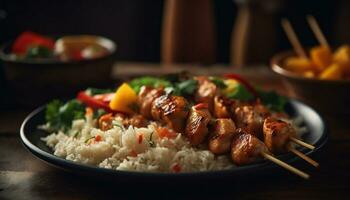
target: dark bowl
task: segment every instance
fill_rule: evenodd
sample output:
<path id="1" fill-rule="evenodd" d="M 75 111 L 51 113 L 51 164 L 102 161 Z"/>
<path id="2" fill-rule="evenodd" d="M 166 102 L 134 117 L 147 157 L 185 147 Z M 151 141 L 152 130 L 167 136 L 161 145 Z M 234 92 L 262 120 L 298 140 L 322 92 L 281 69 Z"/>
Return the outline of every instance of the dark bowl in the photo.
<path id="1" fill-rule="evenodd" d="M 50 99 L 74 94 L 78 90 L 90 86 L 105 86 L 106 84 L 111 82 L 111 69 L 115 61 L 116 45 L 114 42 L 106 38 L 98 36 L 92 36 L 98 38 L 99 44 L 100 44 L 108 49 L 108 54 L 98 58 L 80 60 L 78 61 L 65 61 L 54 58 L 50 59 L 16 59 L 10 53 L 12 42 L 3 45 L 0 49 L 0 58 L 3 63 L 6 79 L 11 91 L 17 102 L 23 105 L 39 105 Z"/>
<path id="2" fill-rule="evenodd" d="M 349 101 L 350 102 L 350 80 L 322 80 L 314 78 L 306 78 L 300 75 L 287 70 L 283 67 L 285 59 L 291 56 L 296 56 L 292 51 L 287 51 L 275 55 L 271 60 L 271 67 L 273 71 L 277 74 L 282 77 L 285 87 L 290 91 L 292 96 L 297 98 L 318 109 L 322 112 L 328 114 L 341 114 L 350 115 Z"/>

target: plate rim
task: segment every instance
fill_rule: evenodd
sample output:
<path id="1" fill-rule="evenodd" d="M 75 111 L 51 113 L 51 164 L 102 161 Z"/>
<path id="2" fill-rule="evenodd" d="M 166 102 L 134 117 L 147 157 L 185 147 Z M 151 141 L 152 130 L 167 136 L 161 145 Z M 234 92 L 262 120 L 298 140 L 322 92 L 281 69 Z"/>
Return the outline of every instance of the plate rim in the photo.
<path id="1" fill-rule="evenodd" d="M 20 128 L 20 138 L 22 143 L 27 150 L 36 157 L 48 164 L 54 167 L 57 167 L 64 170 L 76 172 L 78 168 L 82 173 L 89 172 L 94 172 L 91 175 L 101 174 L 108 175 L 143 177 L 180 177 L 209 176 L 232 175 L 240 173 L 247 173 L 253 171 L 260 171 L 275 168 L 277 168 L 277 165 L 266 161 L 244 166 L 239 166 L 229 169 L 208 171 L 188 172 L 175 173 L 167 172 L 152 172 L 132 171 L 128 171 L 104 168 L 96 166 L 70 161 L 47 152 L 43 150 L 34 144 L 26 137 L 25 128 L 30 120 L 45 109 L 46 105 L 42 105 L 31 112 L 23 121 Z M 327 142 L 329 138 L 329 129 L 323 117 L 312 107 L 298 100 L 289 97 L 288 102 L 293 105 L 298 104 L 307 107 L 318 116 L 323 127 L 322 135 L 315 145 L 317 145 L 314 150 L 304 150 L 305 155 L 313 154 L 319 151 Z M 293 163 L 301 159 L 288 153 L 289 154 L 277 156 L 289 164 Z"/>

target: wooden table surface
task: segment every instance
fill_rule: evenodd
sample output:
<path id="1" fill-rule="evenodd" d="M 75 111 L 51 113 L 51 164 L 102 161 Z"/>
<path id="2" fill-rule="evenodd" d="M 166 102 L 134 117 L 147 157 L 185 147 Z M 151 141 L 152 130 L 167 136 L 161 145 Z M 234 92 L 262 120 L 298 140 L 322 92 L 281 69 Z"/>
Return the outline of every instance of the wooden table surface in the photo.
<path id="1" fill-rule="evenodd" d="M 249 179 L 244 179 L 221 182 L 204 181 L 200 183 L 176 183 L 148 184 L 135 182 L 131 183 L 112 182 L 92 179 L 60 170 L 48 165 L 32 155 L 22 146 L 19 135 L 19 127 L 25 116 L 30 112 L 30 108 L 17 107 L 6 111 L 0 111 L 0 199 L 112 199 L 151 198 L 155 199 L 162 198 L 185 199 L 193 198 L 214 199 L 219 198 L 225 199 L 230 198 L 247 199 L 349 199 L 350 192 L 350 116 L 324 115 L 330 130 L 330 139 L 323 151 L 312 157 L 320 161 L 321 168 L 315 169 L 301 162 L 296 165 L 313 176 L 309 180 L 305 180 L 282 170 L 260 176 L 255 179 L 253 174 Z M 259 70 L 250 69 L 240 71 L 244 76 L 265 87 L 275 89 L 283 93 L 287 94 L 278 78 L 265 69 Z M 120 70 L 115 70 L 113 74 L 118 78 L 118 73 L 124 77 L 129 75 L 133 76 L 142 73 L 137 67 L 145 69 L 144 65 L 137 64 L 134 70 L 131 63 L 126 64 L 119 64 Z M 228 70 L 215 65 L 215 68 L 206 68 L 203 73 L 215 71 L 219 74 Z M 125 68 L 129 68 L 130 74 Z"/>

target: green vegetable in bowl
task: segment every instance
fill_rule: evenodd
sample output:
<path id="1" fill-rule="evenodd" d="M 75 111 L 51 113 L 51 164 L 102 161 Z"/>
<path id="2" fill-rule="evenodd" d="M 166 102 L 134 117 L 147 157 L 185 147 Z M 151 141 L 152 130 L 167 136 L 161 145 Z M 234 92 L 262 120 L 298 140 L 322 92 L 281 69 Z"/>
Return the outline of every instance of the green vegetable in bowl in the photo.
<path id="1" fill-rule="evenodd" d="M 42 46 L 33 46 L 28 48 L 26 53 L 25 56 L 27 58 L 52 58 L 53 56 L 53 51 L 50 49 L 46 47 Z"/>

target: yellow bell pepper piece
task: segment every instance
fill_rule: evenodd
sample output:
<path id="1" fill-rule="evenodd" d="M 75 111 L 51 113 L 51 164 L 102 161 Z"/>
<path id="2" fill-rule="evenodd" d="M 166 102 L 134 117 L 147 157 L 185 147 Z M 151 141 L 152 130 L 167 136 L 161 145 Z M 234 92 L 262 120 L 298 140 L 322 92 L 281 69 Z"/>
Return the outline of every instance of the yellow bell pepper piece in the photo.
<path id="1" fill-rule="evenodd" d="M 304 72 L 303 71 L 303 76 L 309 78 L 315 78 L 315 73 L 313 71 L 309 70 Z"/>
<path id="2" fill-rule="evenodd" d="M 335 63 L 333 64 L 323 71 L 320 75 L 320 79 L 328 80 L 332 80 L 341 79 L 343 74 L 342 73 L 342 67 L 339 65 Z"/>
<path id="3" fill-rule="evenodd" d="M 298 57 L 290 57 L 285 60 L 285 69 L 295 72 L 299 73 L 302 72 L 307 71 L 312 69 L 312 64 L 310 60 L 306 58 Z"/>
<path id="4" fill-rule="evenodd" d="M 237 89 L 237 87 L 239 84 L 239 82 L 233 79 L 228 79 L 224 80 L 224 82 L 227 87 L 222 91 L 224 95 L 225 94 L 229 94 L 233 92 Z"/>
<path id="5" fill-rule="evenodd" d="M 335 51 L 335 52 L 333 56 L 333 61 L 339 64 L 342 68 L 345 74 L 350 74 L 350 46 L 348 45 L 344 45 L 340 47 Z"/>
<path id="6" fill-rule="evenodd" d="M 131 106 L 137 102 L 137 95 L 135 91 L 126 83 L 123 83 L 116 91 L 116 92 L 109 105 L 112 110 L 124 112 L 130 114 L 134 112 Z"/>
<path id="7" fill-rule="evenodd" d="M 322 71 L 330 65 L 332 61 L 332 53 L 330 49 L 326 47 L 322 46 L 318 46 L 311 49 L 310 56 L 312 61 L 315 65 L 317 71 L 321 72 Z"/>

